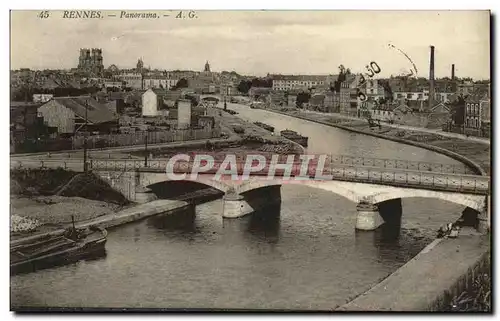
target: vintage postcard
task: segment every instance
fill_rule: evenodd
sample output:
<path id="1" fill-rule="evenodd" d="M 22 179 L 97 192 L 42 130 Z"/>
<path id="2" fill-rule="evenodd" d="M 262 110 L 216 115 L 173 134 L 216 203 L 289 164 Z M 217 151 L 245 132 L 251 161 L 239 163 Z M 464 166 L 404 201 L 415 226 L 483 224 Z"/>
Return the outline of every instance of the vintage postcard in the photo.
<path id="1" fill-rule="evenodd" d="M 10 17 L 10 306 L 13 311 L 326 311 L 491 311 L 491 157 L 490 11 L 335 11 L 69 10 L 11 10 Z"/>

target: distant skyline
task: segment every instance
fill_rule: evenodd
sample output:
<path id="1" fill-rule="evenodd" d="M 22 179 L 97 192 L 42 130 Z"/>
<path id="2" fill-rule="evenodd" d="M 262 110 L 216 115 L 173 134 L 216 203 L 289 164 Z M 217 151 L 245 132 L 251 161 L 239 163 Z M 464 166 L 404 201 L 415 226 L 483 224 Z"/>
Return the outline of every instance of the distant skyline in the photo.
<path id="1" fill-rule="evenodd" d="M 342 64 L 353 72 L 365 71 L 364 66 L 375 60 L 382 70 L 378 76 L 385 77 L 411 72 L 412 64 L 401 52 L 389 46 L 391 44 L 405 52 L 417 67 L 419 77 L 428 77 L 430 44 L 435 46 L 435 75 L 439 78 L 451 76 L 451 65 L 455 64 L 456 77 L 471 77 L 475 79 L 490 79 L 490 17 L 488 11 L 197 11 L 198 19 L 174 19 L 178 11 L 166 12 L 171 17 L 145 20 L 112 18 L 94 19 L 62 19 L 62 12 L 52 11 L 49 19 L 37 18 L 38 11 L 11 11 L 11 69 L 27 68 L 36 69 L 70 69 L 78 65 L 79 48 L 102 48 L 105 68 L 112 64 L 122 68 L 134 68 L 138 58 L 142 57 L 146 67 L 170 70 L 202 70 L 206 61 L 210 62 L 212 71 L 235 71 L 240 74 L 262 76 L 268 74 L 338 74 L 338 66 Z M 120 17 L 120 11 L 114 11 Z"/>

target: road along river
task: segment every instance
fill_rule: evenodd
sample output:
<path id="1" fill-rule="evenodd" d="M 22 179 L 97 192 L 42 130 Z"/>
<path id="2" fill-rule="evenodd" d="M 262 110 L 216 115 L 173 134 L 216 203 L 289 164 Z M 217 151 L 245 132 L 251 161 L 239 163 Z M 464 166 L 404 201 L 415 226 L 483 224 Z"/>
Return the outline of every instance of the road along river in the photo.
<path id="1" fill-rule="evenodd" d="M 372 232 L 355 232 L 356 204 L 331 193 L 302 186 L 282 186 L 282 208 L 275 208 L 234 220 L 221 220 L 222 202 L 218 200 L 197 206 L 195 213 L 184 213 L 169 217 L 161 216 L 119 227 L 110 231 L 105 258 L 11 277 L 11 302 L 13 306 L 52 307 L 206 308 L 271 309 L 298 309 L 331 310 L 367 290 L 409 260 L 434 238 L 437 227 L 459 217 L 464 207 L 438 200 L 415 198 L 403 199 L 402 232 L 398 240 L 385 239 L 383 230 Z M 228 108 L 238 111 L 241 117 L 250 121 L 260 121 L 272 125 L 278 131 L 289 128 L 309 137 L 308 153 L 328 153 L 458 164 L 455 160 L 433 152 L 380 139 L 351 133 L 338 129 L 243 106 L 228 104 Z"/>

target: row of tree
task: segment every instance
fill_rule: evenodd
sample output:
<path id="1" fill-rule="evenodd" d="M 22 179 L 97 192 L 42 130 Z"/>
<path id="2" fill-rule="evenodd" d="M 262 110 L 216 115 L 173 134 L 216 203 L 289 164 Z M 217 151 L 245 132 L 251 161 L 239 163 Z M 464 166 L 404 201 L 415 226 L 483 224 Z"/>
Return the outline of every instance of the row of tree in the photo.
<path id="1" fill-rule="evenodd" d="M 257 87 L 272 88 L 272 79 L 268 78 L 254 78 L 251 80 L 241 80 L 237 87 L 238 91 L 244 94 L 248 94 L 248 91 L 253 87 Z"/>

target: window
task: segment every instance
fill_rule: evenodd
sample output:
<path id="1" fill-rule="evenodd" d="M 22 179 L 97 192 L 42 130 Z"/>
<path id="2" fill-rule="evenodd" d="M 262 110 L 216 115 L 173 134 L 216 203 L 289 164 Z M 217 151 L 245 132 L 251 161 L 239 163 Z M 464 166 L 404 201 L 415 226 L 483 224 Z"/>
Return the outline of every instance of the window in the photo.
<path id="1" fill-rule="evenodd" d="M 410 93 L 407 94 L 407 99 L 411 99 L 412 98 L 412 94 Z"/>
<path id="2" fill-rule="evenodd" d="M 397 98 L 402 98 L 403 96 L 403 95 L 398 93 L 397 96 Z"/>
<path id="3" fill-rule="evenodd" d="M 423 98 L 423 94 L 419 93 L 421 94 L 418 94 L 418 98 L 421 99 Z"/>

